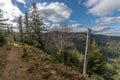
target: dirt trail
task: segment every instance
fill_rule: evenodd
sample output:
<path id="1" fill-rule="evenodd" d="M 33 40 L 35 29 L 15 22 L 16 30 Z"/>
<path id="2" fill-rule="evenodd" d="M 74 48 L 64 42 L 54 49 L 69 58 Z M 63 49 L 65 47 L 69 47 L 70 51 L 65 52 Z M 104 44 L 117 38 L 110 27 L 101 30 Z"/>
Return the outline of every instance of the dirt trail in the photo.
<path id="1" fill-rule="evenodd" d="M 21 61 L 21 55 L 20 51 L 21 53 L 20 49 L 15 45 L 17 44 L 13 44 L 13 45 L 9 53 L 8 52 L 7 63 L 2 74 L 2 78 L 1 76 L 0 80 L 28 80 L 26 75 L 24 66 L 22 62 Z"/>
<path id="2" fill-rule="evenodd" d="M 0 55 L 6 54 L 7 53 L 6 48 L 7 45 L 3 45 L 5 46 L 0 47 Z"/>

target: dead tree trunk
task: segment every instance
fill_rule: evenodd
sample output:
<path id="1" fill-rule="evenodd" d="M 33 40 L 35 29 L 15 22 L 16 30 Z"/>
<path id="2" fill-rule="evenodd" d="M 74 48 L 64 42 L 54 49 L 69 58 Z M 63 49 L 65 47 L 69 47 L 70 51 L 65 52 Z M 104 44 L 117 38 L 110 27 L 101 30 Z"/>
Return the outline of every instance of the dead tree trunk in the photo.
<path id="1" fill-rule="evenodd" d="M 87 70 L 87 58 L 88 60 L 87 56 L 89 52 L 90 42 L 90 37 L 91 29 L 88 29 L 87 35 L 86 38 L 86 43 L 85 54 L 84 59 L 83 70 L 83 74 L 86 74 Z"/>

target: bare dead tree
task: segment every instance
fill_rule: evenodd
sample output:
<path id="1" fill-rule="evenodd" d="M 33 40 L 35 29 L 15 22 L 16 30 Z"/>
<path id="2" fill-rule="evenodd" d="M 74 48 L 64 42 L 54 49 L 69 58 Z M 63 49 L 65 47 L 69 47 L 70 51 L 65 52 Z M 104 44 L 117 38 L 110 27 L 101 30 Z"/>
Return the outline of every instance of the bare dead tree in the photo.
<path id="1" fill-rule="evenodd" d="M 86 43 L 85 54 L 84 59 L 83 70 L 83 74 L 86 74 L 87 70 L 87 57 L 89 53 L 90 41 L 90 37 L 91 29 L 88 29 L 87 35 L 86 38 Z"/>
<path id="2" fill-rule="evenodd" d="M 64 46 L 72 45 L 72 43 L 70 43 L 70 40 L 74 39 L 72 38 L 74 35 L 75 34 L 70 32 L 71 30 L 71 28 L 70 28 L 65 25 L 64 26 L 58 27 L 55 26 L 54 28 L 48 30 L 47 34 L 46 45 L 46 49 L 51 50 L 52 50 L 53 46 L 55 47 L 53 48 L 57 50 L 57 54 L 58 54 L 62 53 L 63 49 L 66 47 Z M 51 25 L 48 27 L 50 28 L 53 26 Z"/>
<path id="3" fill-rule="evenodd" d="M 56 33 L 53 34 L 53 41 L 55 46 L 58 50 L 57 54 L 60 54 L 63 50 L 66 45 L 68 45 L 69 40 L 68 42 L 68 40 L 73 37 L 70 35 L 70 27 L 69 29 L 66 25 L 64 26 L 60 27 L 62 28 L 56 29 Z"/>

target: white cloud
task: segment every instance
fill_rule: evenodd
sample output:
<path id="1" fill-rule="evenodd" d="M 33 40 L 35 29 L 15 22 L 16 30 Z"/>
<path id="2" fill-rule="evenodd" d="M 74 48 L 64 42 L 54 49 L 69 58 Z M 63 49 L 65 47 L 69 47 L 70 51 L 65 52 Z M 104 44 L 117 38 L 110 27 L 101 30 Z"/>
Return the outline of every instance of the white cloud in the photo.
<path id="1" fill-rule="evenodd" d="M 119 33 L 120 35 L 120 29 L 110 28 L 112 27 L 106 26 L 97 26 L 93 27 L 90 27 L 91 31 L 92 29 L 92 34 L 98 34 L 110 36 L 120 36 Z M 82 25 L 78 23 L 75 24 L 73 24 L 66 27 L 70 28 L 71 32 L 87 32 L 88 29 Z M 45 22 L 45 26 L 47 26 L 47 28 L 49 31 L 56 30 L 61 28 L 61 25 L 59 24 L 52 24 L 48 22 Z"/>
<path id="2" fill-rule="evenodd" d="M 88 0 L 85 4 L 85 5 L 88 9 L 88 13 L 93 14 L 91 15 L 102 17 L 100 18 L 95 21 L 96 25 L 95 27 L 91 27 L 93 33 L 96 34 L 103 34 L 101 35 L 105 34 L 103 35 L 116 36 L 120 36 L 119 33 L 120 35 L 120 29 L 115 29 L 115 25 L 114 28 L 108 26 L 111 24 L 115 24 L 120 23 L 120 16 L 114 17 L 107 17 L 112 15 L 116 12 L 119 12 L 120 10 L 120 0 L 114 1 L 116 0 Z"/>
<path id="3" fill-rule="evenodd" d="M 17 17 L 22 14 L 22 13 L 17 6 L 13 5 L 11 0 L 1 0 L 0 3 L 1 7 L 0 5 L 0 7 L 3 11 L 4 12 L 4 16 L 5 18 L 9 18 L 9 22 L 8 20 L 7 23 L 15 24 L 16 20 Z M 2 4 L 3 5 L 1 5 L 1 4 Z"/>
<path id="4" fill-rule="evenodd" d="M 99 0 L 88 0 L 85 4 L 85 6 L 90 7 L 95 5 Z"/>
<path id="5" fill-rule="evenodd" d="M 17 0 L 17 2 L 22 3 L 25 5 L 26 4 L 24 0 Z"/>
<path id="6" fill-rule="evenodd" d="M 77 29 L 76 28 L 77 32 L 87 32 L 88 29 L 85 27 L 81 27 Z"/>
<path id="7" fill-rule="evenodd" d="M 112 28 L 109 27 L 107 26 L 97 26 L 90 28 L 93 30 L 91 31 L 95 33 L 102 32 L 103 32 Z"/>
<path id="8" fill-rule="evenodd" d="M 96 24 L 100 25 L 104 25 L 111 24 L 120 23 L 120 16 L 116 17 L 104 17 L 96 20 Z"/>
<path id="9" fill-rule="evenodd" d="M 70 27 L 75 28 L 83 27 L 83 25 L 81 24 L 75 23 L 77 24 L 71 24 L 73 25 Z"/>
<path id="10" fill-rule="evenodd" d="M 103 16 L 111 14 L 115 11 L 119 11 L 120 9 L 120 0 L 114 1 L 116 0 L 89 0 L 85 3 L 87 7 L 91 7 L 90 8 L 88 12 L 94 15 L 99 16 Z"/>
<path id="11" fill-rule="evenodd" d="M 70 28 L 71 26 L 71 31 L 74 32 L 86 32 L 87 30 L 86 26 L 85 28 L 84 25 L 77 23 L 75 23 L 69 26 Z"/>
<path id="12" fill-rule="evenodd" d="M 119 33 L 120 35 L 120 29 L 116 29 L 109 26 L 103 26 L 105 25 L 101 26 L 97 26 L 91 27 L 90 28 L 92 31 L 91 30 L 92 34 L 98 34 L 110 36 L 120 36 Z M 87 32 L 88 28 L 87 30 L 87 27 L 81 26 L 83 27 L 77 26 L 82 24 L 73 24 L 68 27 L 71 27 L 72 32 Z M 114 27 L 115 27 L 115 26 L 114 25 Z"/>
<path id="13" fill-rule="evenodd" d="M 45 3 L 37 3 L 40 13 L 41 17 L 44 19 L 49 20 L 55 22 L 60 22 L 65 20 L 69 18 L 72 12 L 72 10 L 63 3 L 56 2 L 48 4 L 49 3 L 43 2 Z"/>
<path id="14" fill-rule="evenodd" d="M 69 20 L 70 23 L 77 23 L 77 21 L 73 20 Z"/>
<path id="15" fill-rule="evenodd" d="M 120 36 L 119 33 L 120 35 L 120 30 L 114 29 L 111 28 L 111 29 L 101 32 L 97 32 L 94 34 L 99 34 L 111 36 Z"/>
<path id="16" fill-rule="evenodd" d="M 94 26 L 96 27 L 91 27 L 93 35 L 94 34 L 98 34 L 110 36 L 120 36 L 119 33 L 120 35 L 120 29 L 110 28 L 112 27 L 106 26 Z"/>
<path id="17" fill-rule="evenodd" d="M 49 22 L 44 22 L 45 26 L 47 30 L 53 30 L 60 27 L 60 24 L 56 24 L 58 23 L 54 24 Z"/>

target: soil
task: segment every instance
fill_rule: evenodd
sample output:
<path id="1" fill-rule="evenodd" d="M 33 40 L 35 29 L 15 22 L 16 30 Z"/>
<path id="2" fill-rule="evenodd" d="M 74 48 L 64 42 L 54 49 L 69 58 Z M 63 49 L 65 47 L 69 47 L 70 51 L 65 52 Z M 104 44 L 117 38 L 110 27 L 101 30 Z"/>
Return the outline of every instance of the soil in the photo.
<path id="1" fill-rule="evenodd" d="M 12 45 L 10 50 L 9 53 L 6 49 L 5 51 L 4 49 L 5 48 L 1 48 L 0 51 L 1 51 L 3 52 L 0 53 L 0 54 L 4 54 L 4 53 L 8 54 L 6 58 L 6 62 L 7 60 L 5 67 L 3 69 L 2 76 L 1 74 L 0 80 L 29 80 L 27 78 L 26 71 L 25 67 L 21 60 L 21 51 L 17 44 L 13 43 L 9 45 Z M 4 51 L 3 51 L 1 50 L 4 50 Z"/>

